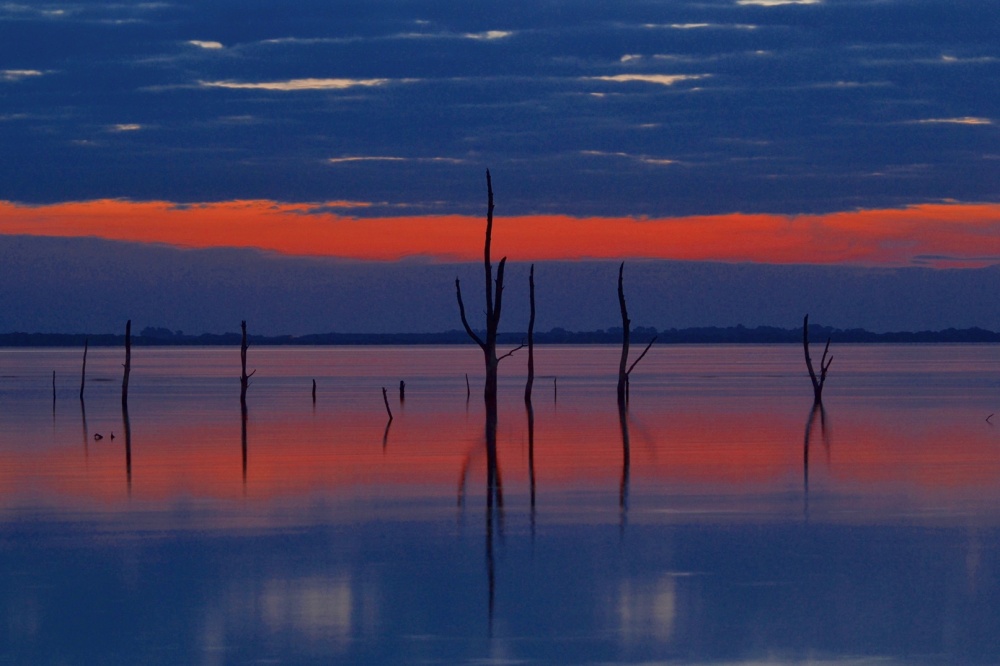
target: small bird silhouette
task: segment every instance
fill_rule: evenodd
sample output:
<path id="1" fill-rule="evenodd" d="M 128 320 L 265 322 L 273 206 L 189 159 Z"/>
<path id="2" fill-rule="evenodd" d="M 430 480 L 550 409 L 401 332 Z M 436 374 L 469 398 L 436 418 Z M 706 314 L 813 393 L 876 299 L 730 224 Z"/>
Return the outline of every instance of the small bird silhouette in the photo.
<path id="1" fill-rule="evenodd" d="M 99 433 L 95 433 L 94 436 L 94 440 L 97 441 L 103 439 L 103 435 L 102 435 Z"/>

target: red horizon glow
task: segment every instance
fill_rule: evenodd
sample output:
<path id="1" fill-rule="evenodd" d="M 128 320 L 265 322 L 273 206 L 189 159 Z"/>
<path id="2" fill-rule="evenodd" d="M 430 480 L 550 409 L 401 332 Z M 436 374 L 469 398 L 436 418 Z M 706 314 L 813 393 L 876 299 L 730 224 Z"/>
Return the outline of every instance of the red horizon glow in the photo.
<path id="1" fill-rule="evenodd" d="M 734 214 L 652 219 L 622 218 L 575 218 L 565 215 L 497 216 L 494 225 L 493 256 L 508 256 L 512 261 L 656 259 L 671 260 L 881 266 L 927 265 L 977 267 L 1000 262 L 1000 204 L 947 203 L 914 205 L 905 208 L 838 212 L 812 215 Z M 369 261 L 393 261 L 420 256 L 439 262 L 481 260 L 484 218 L 454 215 L 357 218 L 330 212 L 331 206 L 346 209 L 364 204 L 326 203 L 283 203 L 261 199 L 183 205 L 159 201 L 94 200 L 33 206 L 0 201 L 0 234 L 75 238 L 92 237 L 116 241 L 165 244 L 181 248 L 250 248 L 296 256 L 329 257 Z"/>

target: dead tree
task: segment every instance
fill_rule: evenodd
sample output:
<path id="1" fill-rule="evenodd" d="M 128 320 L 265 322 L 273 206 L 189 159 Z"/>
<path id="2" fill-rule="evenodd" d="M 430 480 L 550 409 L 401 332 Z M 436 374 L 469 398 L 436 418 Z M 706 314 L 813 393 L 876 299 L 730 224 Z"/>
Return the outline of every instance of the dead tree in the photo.
<path id="1" fill-rule="evenodd" d="M 818 377 L 815 371 L 809 351 L 808 324 L 808 315 L 804 316 L 803 331 L 803 343 L 805 359 L 810 378 L 813 386 L 814 394 L 814 404 L 819 406 L 822 402 L 822 393 L 829 367 L 832 362 L 832 355 L 827 359 L 830 343 L 830 338 L 828 337 L 820 363 L 820 373 Z"/>
<path id="2" fill-rule="evenodd" d="M 246 322 L 244 319 L 241 323 L 242 338 L 241 343 L 241 393 L 240 398 L 242 407 L 246 407 L 246 395 L 249 384 L 249 380 L 257 370 L 254 370 L 248 374 L 246 369 L 247 365 L 247 356 L 248 344 L 246 326 Z"/>
<path id="3" fill-rule="evenodd" d="M 84 392 L 86 373 L 86 365 L 87 355 L 89 343 L 89 337 L 85 339 L 85 346 L 83 354 L 83 358 L 82 367 L 80 388 L 79 397 L 82 402 L 84 399 Z"/>
<path id="4" fill-rule="evenodd" d="M 529 274 L 529 290 L 530 312 L 527 336 L 527 347 L 528 351 L 527 368 L 527 378 L 524 397 L 525 403 L 530 405 L 534 376 L 533 339 L 533 332 L 535 321 L 535 300 L 534 277 L 534 266 L 532 263 Z"/>
<path id="5" fill-rule="evenodd" d="M 657 338 L 655 335 L 636 360 L 628 367 L 628 361 L 630 341 L 630 320 L 628 316 L 623 287 L 623 275 L 624 261 L 620 266 L 618 280 L 618 296 L 622 320 L 623 338 L 619 369 L 619 375 L 617 389 L 618 402 L 620 407 L 626 405 L 628 401 L 629 381 L 630 373 L 647 353 Z"/>
<path id="6" fill-rule="evenodd" d="M 630 341 L 630 320 L 628 316 L 625 298 L 623 288 L 623 275 L 624 261 L 620 265 L 618 280 L 618 296 L 622 321 L 623 336 L 622 341 L 622 349 L 620 359 L 617 389 L 617 397 L 619 406 L 624 406 L 626 402 L 626 388 L 628 379 L 627 364 Z"/>
<path id="7" fill-rule="evenodd" d="M 127 411 L 127 405 L 128 389 L 130 370 L 131 342 L 131 320 L 128 320 L 126 325 L 125 338 L 125 355 L 124 372 L 122 386 L 122 403 L 123 411 Z"/>
<path id="8" fill-rule="evenodd" d="M 382 387 L 382 392 L 385 408 L 387 412 L 388 418 L 390 422 L 394 419 L 390 408 L 389 403 L 387 396 L 387 389 L 384 387 Z"/>
<path id="9" fill-rule="evenodd" d="M 497 335 L 502 306 L 503 284 L 506 256 L 500 260 L 494 282 L 491 258 L 491 244 L 494 204 L 494 198 L 489 169 L 486 173 L 488 198 L 487 223 L 485 235 L 484 258 L 486 309 L 486 332 L 485 339 L 480 338 L 468 323 L 463 302 L 459 278 L 455 282 L 457 299 L 462 323 L 469 337 L 479 345 L 484 355 L 486 377 L 484 391 L 484 397 L 487 405 L 496 405 L 497 393 L 497 378 L 499 361 L 521 348 L 524 344 L 498 358 L 496 349 Z"/>

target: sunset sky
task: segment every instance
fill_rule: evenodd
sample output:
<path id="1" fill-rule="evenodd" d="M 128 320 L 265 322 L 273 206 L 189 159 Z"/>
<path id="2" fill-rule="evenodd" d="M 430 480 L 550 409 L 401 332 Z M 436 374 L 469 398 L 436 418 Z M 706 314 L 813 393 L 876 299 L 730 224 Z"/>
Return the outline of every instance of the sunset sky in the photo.
<path id="1" fill-rule="evenodd" d="M 481 255 L 487 167 L 497 194 L 495 255 L 549 266 L 545 328 L 614 326 L 614 303 L 607 309 L 605 263 L 641 262 L 647 275 L 665 270 L 695 286 L 688 305 L 648 307 L 636 325 L 793 325 L 810 302 L 822 323 L 880 329 L 961 326 L 1000 328 L 1000 307 L 978 299 L 996 285 L 1000 255 L 1000 26 L 993 0 L 685 0 L 630 2 L 291 1 L 0 3 L 0 256 L 5 262 L 0 330 L 106 331 L 134 316 L 139 324 L 218 333 L 238 326 L 215 318 L 223 301 L 234 319 L 256 315 L 261 333 L 454 329 L 453 279 Z M 731 290 L 733 265 L 749 270 L 743 289 L 768 279 L 779 286 L 769 298 L 788 307 L 764 313 L 741 298 L 723 311 L 697 308 Z M 571 278 L 592 298 L 582 312 L 555 314 L 555 303 Z M 320 273 L 328 291 L 291 294 L 290 270 Z M 312 312 L 324 301 L 329 311 L 307 318 L 272 314 L 297 302 Z M 658 284 L 633 298 L 659 304 L 671 298 L 670 285 Z M 431 292 L 418 304 L 391 296 L 414 287 Z M 845 303 L 823 311 L 831 288 Z M 892 304 L 900 317 L 882 316 L 883 306 L 864 298 Z M 214 301 L 190 297 L 215 291 Z"/>

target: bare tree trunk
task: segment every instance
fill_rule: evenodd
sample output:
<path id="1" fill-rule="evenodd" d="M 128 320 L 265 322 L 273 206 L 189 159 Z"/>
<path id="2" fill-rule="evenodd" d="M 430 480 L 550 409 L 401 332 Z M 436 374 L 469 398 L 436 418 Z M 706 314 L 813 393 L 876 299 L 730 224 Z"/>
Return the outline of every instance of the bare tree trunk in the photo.
<path id="1" fill-rule="evenodd" d="M 627 397 L 626 395 L 628 379 L 627 362 L 629 350 L 630 338 L 630 325 L 623 288 L 623 275 L 624 261 L 620 266 L 618 280 L 618 296 L 622 321 L 623 336 L 622 341 L 622 350 L 620 359 L 618 383 L 617 386 L 617 395 L 619 406 L 625 406 Z"/>
<path id="2" fill-rule="evenodd" d="M 529 289 L 530 311 L 529 321 L 527 335 L 528 358 L 527 363 L 527 378 L 524 397 L 525 403 L 530 405 L 534 376 L 533 341 L 533 333 L 536 312 L 535 307 L 534 266 L 532 263 L 529 274 Z"/>
<path id="3" fill-rule="evenodd" d="M 244 319 L 241 323 L 242 336 L 241 345 L 241 393 L 240 397 L 241 405 L 246 406 L 246 395 L 249 384 L 249 379 L 257 371 L 255 370 L 248 374 L 246 369 L 247 365 L 247 357 L 248 343 L 246 327 L 246 322 Z"/>
<path id="4" fill-rule="evenodd" d="M 618 287 L 618 297 L 622 319 L 623 337 L 622 350 L 619 368 L 619 377 L 617 389 L 618 402 L 620 407 L 626 406 L 629 400 L 630 378 L 631 372 L 647 353 L 658 336 L 653 337 L 636 360 L 629 366 L 627 365 L 630 343 L 630 325 L 623 288 L 623 275 L 624 261 L 619 268 Z"/>
<path id="5" fill-rule="evenodd" d="M 820 365 L 820 373 L 818 378 L 814 368 L 809 350 L 808 327 L 808 315 L 805 315 L 803 326 L 803 343 L 805 359 L 810 378 L 813 386 L 814 394 L 814 404 L 819 405 L 822 401 L 822 393 L 829 367 L 832 362 L 832 355 L 827 359 L 830 343 L 830 338 L 827 340 L 821 360 Z"/>
<path id="6" fill-rule="evenodd" d="M 85 338 L 85 346 L 83 354 L 82 370 L 81 375 L 81 380 L 79 397 L 82 402 L 84 398 L 84 392 L 86 373 L 86 365 L 87 355 L 89 344 L 89 338 Z"/>
<path id="7" fill-rule="evenodd" d="M 122 403 L 123 411 L 127 411 L 127 405 L 128 389 L 130 370 L 131 348 L 131 320 L 128 320 L 126 325 L 125 340 L 125 355 L 124 372 L 122 386 Z"/>
<path id="8" fill-rule="evenodd" d="M 462 322 L 469 337 L 479 345 L 483 352 L 486 377 L 484 391 L 484 398 L 487 403 L 496 403 L 497 395 L 497 375 L 499 360 L 496 350 L 497 334 L 501 314 L 502 304 L 503 285 L 506 257 L 500 260 L 494 282 L 491 260 L 491 242 L 494 206 L 494 199 L 490 173 L 487 169 L 486 175 L 488 198 L 487 221 L 484 250 L 484 267 L 486 306 L 486 333 L 485 340 L 479 337 L 470 326 L 466 317 L 459 279 L 455 281 L 457 298 Z"/>
<path id="9" fill-rule="evenodd" d="M 388 415 L 389 421 L 392 421 L 393 417 L 389 404 L 387 396 L 387 389 L 384 387 L 382 387 L 382 393 L 385 407 Z"/>

